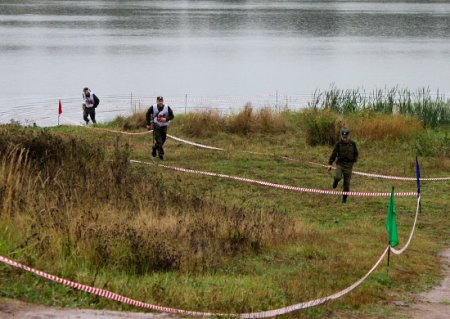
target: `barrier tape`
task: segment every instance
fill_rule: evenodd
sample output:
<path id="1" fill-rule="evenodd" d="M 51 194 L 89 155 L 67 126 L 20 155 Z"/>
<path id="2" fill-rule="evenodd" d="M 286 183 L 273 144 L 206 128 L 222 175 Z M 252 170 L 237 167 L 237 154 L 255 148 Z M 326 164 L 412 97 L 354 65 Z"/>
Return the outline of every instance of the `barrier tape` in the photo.
<path id="1" fill-rule="evenodd" d="M 386 179 L 398 180 L 417 181 L 417 178 L 413 177 L 403 177 L 386 175 L 382 175 L 370 173 L 359 172 L 357 171 L 353 171 L 353 174 L 361 175 L 364 176 L 381 178 Z M 450 177 L 439 177 L 435 178 L 420 178 L 421 181 L 435 181 L 450 180 Z M 328 168 L 328 165 L 320 164 L 321 163 L 308 162 L 309 164 Z M 337 169 L 334 167 L 332 167 L 332 169 Z"/>
<path id="2" fill-rule="evenodd" d="M 103 128 L 95 127 L 91 127 L 92 129 L 108 131 L 108 132 L 117 133 L 128 135 L 145 135 L 149 134 L 153 132 L 153 130 L 149 130 L 144 132 L 131 132 L 119 131 Z"/>
<path id="3" fill-rule="evenodd" d="M 353 192 L 335 191 L 318 189 L 299 187 L 281 184 L 279 184 L 263 181 L 240 177 L 217 173 L 189 169 L 161 164 L 152 163 L 136 160 L 130 160 L 130 162 L 148 165 L 157 165 L 157 166 L 181 172 L 210 176 L 236 180 L 248 183 L 256 184 L 270 187 L 301 192 L 307 193 L 311 193 L 329 195 L 343 195 L 358 196 L 362 197 L 367 196 L 389 196 L 392 194 L 388 192 Z M 417 192 L 399 192 L 394 194 L 397 196 L 417 196 Z"/>
<path id="4" fill-rule="evenodd" d="M 379 178 L 384 179 L 397 180 L 412 181 L 416 181 L 417 179 L 413 177 L 405 177 L 385 175 L 355 171 L 352 171 L 353 174 L 362 176 Z M 206 149 L 222 151 L 226 151 L 226 149 L 193 142 L 185 140 L 184 139 L 167 134 L 167 138 L 168 137 L 176 141 L 180 142 L 197 147 Z M 99 130 L 105 130 L 110 132 L 131 135 L 143 135 L 151 133 L 152 131 L 134 133 L 107 129 L 105 128 L 87 127 Z M 443 181 L 450 180 L 450 177 L 438 177 L 434 178 L 420 178 L 421 181 Z M 259 152 L 251 151 L 240 151 L 246 153 L 258 155 L 271 155 L 271 154 Z M 288 161 L 301 162 L 299 160 L 284 156 L 277 156 Z M 307 162 L 312 165 L 324 167 L 328 167 L 327 165 L 311 162 Z M 78 126 L 84 126 L 80 123 L 76 123 Z M 333 166 L 332 169 L 336 169 Z"/>
<path id="5" fill-rule="evenodd" d="M 129 135 L 144 135 L 149 134 L 153 132 L 153 130 L 151 130 L 143 132 L 128 132 L 103 128 L 90 126 L 86 126 L 78 122 L 72 120 L 66 117 L 61 117 L 75 125 L 91 129 L 97 130 L 101 130 L 113 133 Z"/>
<path id="6" fill-rule="evenodd" d="M 385 175 L 355 171 L 353 171 L 353 174 L 370 177 L 374 177 L 378 178 L 396 180 L 415 181 L 418 180 L 414 177 L 405 177 Z M 226 149 L 206 145 L 192 142 L 176 137 L 170 135 L 166 135 L 175 140 L 183 143 L 201 148 L 210 149 L 215 150 L 226 151 Z M 450 180 L 450 177 L 439 177 L 435 178 L 420 178 L 421 181 L 441 181 Z M 271 155 L 271 154 L 259 152 L 249 151 L 240 151 L 242 152 L 259 155 Z M 289 161 L 300 162 L 299 160 L 284 156 L 278 156 L 278 157 Z M 307 163 L 318 166 L 327 167 L 327 165 L 311 162 Z M 334 167 L 331 169 L 335 169 Z"/>
<path id="7" fill-rule="evenodd" d="M 417 222 L 418 214 L 420 206 L 420 194 L 417 199 L 417 206 L 413 226 L 408 241 L 402 249 L 397 250 L 388 245 L 377 261 L 373 266 L 364 276 L 354 283 L 346 288 L 334 294 L 324 297 L 272 310 L 266 311 L 247 313 L 235 314 L 217 313 L 194 311 L 185 310 L 174 308 L 155 305 L 139 301 L 114 293 L 110 291 L 89 286 L 70 281 L 27 266 L 2 256 L 0 256 L 0 262 L 32 273 L 38 276 L 58 283 L 63 285 L 112 300 L 138 307 L 152 310 L 160 312 L 203 317 L 226 317 L 245 318 L 249 319 L 254 318 L 263 318 L 272 317 L 289 313 L 294 311 L 308 308 L 319 305 L 331 300 L 339 298 L 353 290 L 366 280 L 371 273 L 377 268 L 389 250 L 398 255 L 403 253 L 409 246 L 411 242 Z"/>
<path id="8" fill-rule="evenodd" d="M 108 299 L 116 301 L 138 307 L 152 310 L 160 312 L 203 317 L 226 317 L 249 318 L 263 318 L 272 317 L 288 313 L 293 311 L 307 308 L 319 305 L 331 300 L 336 299 L 346 294 L 354 289 L 362 283 L 379 265 L 388 251 L 389 245 L 375 264 L 365 275 L 352 285 L 336 293 L 329 296 L 273 310 L 258 312 L 235 314 L 217 313 L 194 311 L 185 310 L 155 305 L 139 301 L 114 293 L 110 291 L 89 286 L 70 281 L 27 266 L 2 256 L 0 256 L 0 262 L 32 273 L 40 277 L 56 282 L 60 284 Z"/>
<path id="9" fill-rule="evenodd" d="M 138 307 L 161 312 L 185 315 L 205 317 L 220 317 L 255 318 L 263 318 L 272 317 L 289 313 L 297 310 L 304 309 L 319 305 L 331 300 L 336 299 L 348 293 L 357 287 L 368 278 L 368 277 L 379 265 L 389 250 L 398 255 L 403 253 L 409 245 L 412 239 L 416 225 L 420 206 L 420 194 L 417 199 L 417 205 L 415 217 L 412 229 L 408 240 L 405 246 L 399 250 L 394 249 L 389 244 L 372 268 L 360 279 L 348 287 L 334 294 L 324 297 L 272 310 L 257 312 L 236 314 L 214 313 L 208 312 L 192 311 L 160 306 L 142 302 L 114 293 L 110 291 L 89 286 L 70 281 L 27 266 L 2 256 L 0 256 L 0 262 L 32 273 L 38 276 L 58 283 L 63 285 L 112 300 Z"/>
<path id="10" fill-rule="evenodd" d="M 416 212 L 414 220 L 412 229 L 410 233 L 410 235 L 407 242 L 404 247 L 398 250 L 392 247 L 390 247 L 390 250 L 395 254 L 399 255 L 403 253 L 407 248 L 411 242 L 413 237 L 414 232 L 416 225 L 418 217 L 418 215 L 420 207 L 420 193 L 417 199 L 417 203 Z"/>
<path id="11" fill-rule="evenodd" d="M 201 144 L 188 141 L 171 135 L 167 134 L 167 138 L 168 137 L 174 140 L 187 144 L 201 148 L 210 149 L 214 150 L 225 151 L 225 149 L 211 146 L 209 146 Z"/>

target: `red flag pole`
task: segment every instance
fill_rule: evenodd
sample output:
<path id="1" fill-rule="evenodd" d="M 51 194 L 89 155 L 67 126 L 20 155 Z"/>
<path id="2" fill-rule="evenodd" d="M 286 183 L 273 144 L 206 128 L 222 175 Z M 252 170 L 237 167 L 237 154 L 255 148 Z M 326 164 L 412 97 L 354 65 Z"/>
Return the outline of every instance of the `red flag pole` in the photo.
<path id="1" fill-rule="evenodd" d="M 58 111 L 58 127 L 59 125 L 60 116 L 62 113 L 62 104 L 61 100 L 59 100 Z"/>

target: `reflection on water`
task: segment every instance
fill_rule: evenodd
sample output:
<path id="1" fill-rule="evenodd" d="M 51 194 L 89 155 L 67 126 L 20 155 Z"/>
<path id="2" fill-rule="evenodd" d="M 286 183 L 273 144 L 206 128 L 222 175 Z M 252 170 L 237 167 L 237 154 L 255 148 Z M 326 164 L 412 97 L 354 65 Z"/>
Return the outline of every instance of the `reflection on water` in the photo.
<path id="1" fill-rule="evenodd" d="M 5 121 L 11 114 L 11 105 L 28 105 L 24 113 L 31 118 L 38 115 L 50 116 L 49 106 L 42 106 L 49 99 L 66 98 L 71 107 L 78 110 L 81 87 L 90 86 L 101 96 L 144 96 L 142 103 L 148 105 L 156 94 L 177 97 L 183 108 L 183 95 L 236 95 L 257 96 L 282 92 L 290 96 L 310 94 L 317 88 L 326 89 L 333 83 L 342 88 L 372 88 L 398 85 L 414 89 L 425 86 L 449 92 L 450 50 L 450 1 L 381 1 L 375 2 L 319 1 L 35 1 L 0 1 L 0 120 Z M 105 100 L 113 109 L 118 102 Z"/>

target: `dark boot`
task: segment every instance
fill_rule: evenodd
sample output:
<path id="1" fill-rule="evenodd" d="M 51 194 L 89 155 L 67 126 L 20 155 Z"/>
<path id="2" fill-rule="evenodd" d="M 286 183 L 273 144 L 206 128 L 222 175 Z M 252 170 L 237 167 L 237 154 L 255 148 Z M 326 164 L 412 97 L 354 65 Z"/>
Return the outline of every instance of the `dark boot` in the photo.
<path id="1" fill-rule="evenodd" d="M 334 190 L 337 186 L 339 182 L 339 180 L 335 179 L 334 179 L 332 187 L 333 187 Z"/>
<path id="2" fill-rule="evenodd" d="M 152 146 L 152 157 L 156 157 L 157 153 L 156 148 L 155 146 Z"/>
<path id="3" fill-rule="evenodd" d="M 342 203 L 346 203 L 347 200 L 347 196 L 349 195 L 343 195 L 342 199 Z"/>

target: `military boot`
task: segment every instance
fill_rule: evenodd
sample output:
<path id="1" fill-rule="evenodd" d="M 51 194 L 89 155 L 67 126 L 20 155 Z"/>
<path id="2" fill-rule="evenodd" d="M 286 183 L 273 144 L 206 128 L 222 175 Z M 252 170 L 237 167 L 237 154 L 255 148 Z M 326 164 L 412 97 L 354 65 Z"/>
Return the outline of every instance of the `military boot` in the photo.
<path id="1" fill-rule="evenodd" d="M 337 186 L 339 182 L 339 180 L 335 179 L 334 179 L 332 187 L 335 189 Z"/>
<path id="2" fill-rule="evenodd" d="M 157 153 L 156 147 L 154 146 L 152 146 L 152 157 L 156 157 Z"/>
<path id="3" fill-rule="evenodd" d="M 343 195 L 342 199 L 342 203 L 346 203 L 347 200 L 347 196 L 349 195 Z"/>

